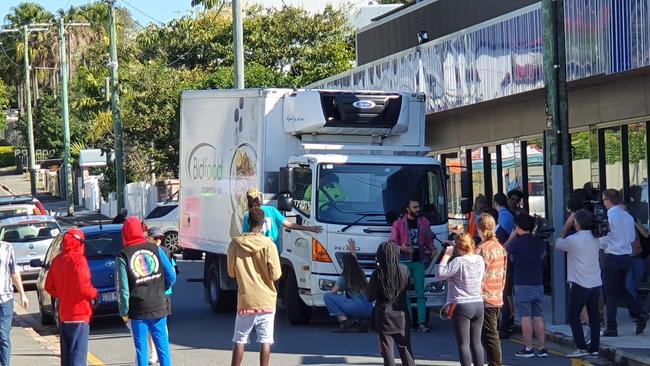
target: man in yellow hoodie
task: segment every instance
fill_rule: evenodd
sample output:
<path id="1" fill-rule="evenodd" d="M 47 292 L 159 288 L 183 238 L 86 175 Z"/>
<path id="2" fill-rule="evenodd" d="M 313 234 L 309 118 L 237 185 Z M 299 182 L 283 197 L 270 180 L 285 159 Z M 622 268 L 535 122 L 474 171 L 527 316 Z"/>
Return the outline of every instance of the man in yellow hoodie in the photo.
<path id="1" fill-rule="evenodd" d="M 248 217 L 250 232 L 233 238 L 228 248 L 227 259 L 228 274 L 237 280 L 238 287 L 237 308 L 237 313 L 233 338 L 234 345 L 231 366 L 241 366 L 244 354 L 244 347 L 248 342 L 251 331 L 254 327 L 257 334 L 257 340 L 261 345 L 260 366 L 269 366 L 271 347 L 273 343 L 274 320 L 277 298 L 277 292 L 274 282 L 281 278 L 281 269 L 278 252 L 275 243 L 269 238 L 260 233 L 264 222 L 264 212 L 258 207 L 250 209 Z"/>

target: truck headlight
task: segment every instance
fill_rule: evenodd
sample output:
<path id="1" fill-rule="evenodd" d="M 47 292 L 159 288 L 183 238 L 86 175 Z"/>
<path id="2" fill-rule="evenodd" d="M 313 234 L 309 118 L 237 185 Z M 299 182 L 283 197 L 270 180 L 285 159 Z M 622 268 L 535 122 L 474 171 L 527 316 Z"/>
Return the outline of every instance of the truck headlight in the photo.
<path id="1" fill-rule="evenodd" d="M 336 281 L 327 279 L 319 279 L 319 288 L 324 291 L 329 291 L 333 288 L 336 283 Z"/>
<path id="2" fill-rule="evenodd" d="M 436 281 L 438 282 L 434 282 L 427 284 L 424 290 L 425 294 L 436 294 L 443 293 L 446 289 L 446 282 L 444 281 Z"/>

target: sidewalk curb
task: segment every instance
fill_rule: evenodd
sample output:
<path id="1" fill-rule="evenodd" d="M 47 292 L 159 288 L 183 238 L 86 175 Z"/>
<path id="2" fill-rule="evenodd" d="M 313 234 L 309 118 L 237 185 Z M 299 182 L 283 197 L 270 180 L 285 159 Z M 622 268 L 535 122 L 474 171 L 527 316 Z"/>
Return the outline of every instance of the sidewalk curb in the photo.
<path id="1" fill-rule="evenodd" d="M 13 324 L 22 327 L 27 333 L 31 337 L 44 348 L 54 355 L 60 357 L 60 352 L 59 343 L 50 341 L 39 334 L 35 329 L 40 329 L 42 327 L 39 321 L 31 314 L 27 312 L 19 306 L 15 306 L 14 311 Z"/>
<path id="2" fill-rule="evenodd" d="M 600 357 L 604 358 L 609 361 L 614 363 L 615 365 L 630 366 L 650 366 L 650 360 L 648 357 L 620 350 L 613 346 L 603 345 L 601 340 L 601 344 L 599 348 Z M 575 349 L 575 344 L 572 336 L 566 335 L 562 333 L 549 331 L 547 329 L 546 334 L 546 341 L 549 342 L 555 343 L 562 346 L 570 347 Z M 514 327 L 517 332 L 521 333 L 521 327 L 517 323 Z"/>

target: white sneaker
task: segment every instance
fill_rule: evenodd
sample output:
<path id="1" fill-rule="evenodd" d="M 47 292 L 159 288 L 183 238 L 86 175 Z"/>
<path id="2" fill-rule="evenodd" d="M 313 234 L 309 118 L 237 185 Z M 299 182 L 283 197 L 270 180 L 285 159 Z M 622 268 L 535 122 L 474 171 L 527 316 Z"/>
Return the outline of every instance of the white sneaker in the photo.
<path id="1" fill-rule="evenodd" d="M 156 351 L 154 350 L 150 356 L 149 361 L 149 365 L 156 365 L 154 364 L 158 363 L 158 357 Z"/>
<path id="2" fill-rule="evenodd" d="M 576 349 L 576 350 L 570 353 L 565 355 L 565 357 L 570 358 L 578 358 L 583 357 L 589 355 L 589 352 L 585 351 L 587 350 Z"/>

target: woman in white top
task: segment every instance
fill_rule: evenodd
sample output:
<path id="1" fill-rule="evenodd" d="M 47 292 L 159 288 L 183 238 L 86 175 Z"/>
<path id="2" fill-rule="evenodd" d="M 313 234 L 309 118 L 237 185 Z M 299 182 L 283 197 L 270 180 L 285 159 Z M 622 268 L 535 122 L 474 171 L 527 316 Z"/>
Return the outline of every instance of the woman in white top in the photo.
<path id="1" fill-rule="evenodd" d="M 483 258 L 479 255 L 474 254 L 475 250 L 475 243 L 469 234 L 463 233 L 456 237 L 453 244 L 447 247 L 437 272 L 438 279 L 447 280 L 448 287 L 447 300 L 453 310 L 451 317 L 458 348 L 460 360 L 462 366 L 479 366 L 484 364 L 484 355 L 481 340 L 481 334 L 484 315 L 482 292 L 482 282 L 485 269 Z M 458 255 L 450 261 L 454 254 Z"/>

